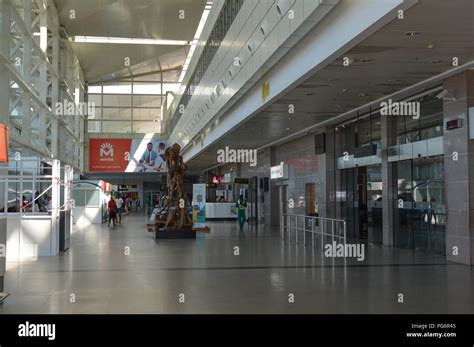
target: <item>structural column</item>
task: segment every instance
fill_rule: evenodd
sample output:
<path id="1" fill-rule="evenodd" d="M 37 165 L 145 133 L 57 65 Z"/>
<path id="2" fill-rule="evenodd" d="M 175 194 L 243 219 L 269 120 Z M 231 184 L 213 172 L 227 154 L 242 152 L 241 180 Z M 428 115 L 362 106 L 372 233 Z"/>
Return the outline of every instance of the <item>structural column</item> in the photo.
<path id="1" fill-rule="evenodd" d="M 395 202 L 397 199 L 397 192 L 398 188 L 394 179 L 394 171 L 391 163 L 388 162 L 388 148 L 395 144 L 396 128 L 395 118 L 389 116 L 381 116 L 381 156 L 382 162 L 381 166 L 382 176 L 382 208 L 383 230 L 383 245 L 389 246 L 393 246 L 395 242 L 394 222 Z"/>
<path id="2" fill-rule="evenodd" d="M 51 235 L 52 245 L 51 254 L 56 255 L 59 253 L 59 220 L 60 216 L 59 213 L 61 208 L 60 203 L 61 176 L 61 166 L 60 161 L 56 159 L 52 161 L 52 179 L 51 206 L 52 204 L 51 213 Z"/>
<path id="3" fill-rule="evenodd" d="M 9 123 L 10 105 L 10 74 L 7 65 L 10 59 L 10 38 L 11 34 L 10 30 L 11 20 L 10 8 L 11 4 L 9 0 L 0 0 L 0 123 L 8 125 Z M 0 219 L 0 303 L 7 295 L 4 291 L 4 276 L 6 265 L 6 247 L 7 221 L 4 217 Z M 6 164 L 0 164 L 0 174 L 7 175 L 8 171 Z M 7 190 L 4 185 L 0 185 L 0 196 L 7 196 Z M 7 206 L 3 206 L 7 211 Z M 8 201 L 5 197 L 4 202 Z"/>
<path id="4" fill-rule="evenodd" d="M 325 153 L 317 155 L 318 157 L 318 168 L 320 168 L 322 186 L 318 186 L 317 199 L 318 197 L 318 214 L 320 217 L 331 218 L 336 218 L 336 195 L 335 188 L 336 173 L 335 150 L 335 132 L 333 126 L 328 126 L 324 128 L 325 136 Z"/>
<path id="5" fill-rule="evenodd" d="M 0 97 L 0 123 L 8 124 L 9 120 L 10 88 L 10 80 L 8 65 L 10 58 L 10 35 L 11 37 L 10 28 L 11 23 L 10 6 L 11 6 L 10 1 L 4 0 L 0 0 L 0 15 L 1 13 L 0 22 Z"/>
<path id="6" fill-rule="evenodd" d="M 474 137 L 474 131 L 468 131 L 474 124 L 469 124 L 469 110 L 474 118 L 474 71 L 468 70 L 444 81 L 444 87 L 447 91 L 444 101 L 443 109 L 444 117 L 444 134 L 443 138 L 444 156 L 445 195 L 446 215 L 446 259 L 453 262 L 474 265 L 474 227 L 474 201 L 474 140 L 470 139 Z M 451 130 L 447 130 L 447 122 L 459 120 L 458 124 Z"/>

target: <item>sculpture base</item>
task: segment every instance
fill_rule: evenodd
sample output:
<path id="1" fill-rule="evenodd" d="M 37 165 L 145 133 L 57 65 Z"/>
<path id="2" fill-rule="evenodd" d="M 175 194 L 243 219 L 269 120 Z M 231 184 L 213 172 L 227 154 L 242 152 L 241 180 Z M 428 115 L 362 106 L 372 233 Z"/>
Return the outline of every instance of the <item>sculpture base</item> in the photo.
<path id="1" fill-rule="evenodd" d="M 196 239 L 196 231 L 191 229 L 165 229 L 161 227 L 157 227 L 156 229 L 155 238 L 158 239 Z"/>

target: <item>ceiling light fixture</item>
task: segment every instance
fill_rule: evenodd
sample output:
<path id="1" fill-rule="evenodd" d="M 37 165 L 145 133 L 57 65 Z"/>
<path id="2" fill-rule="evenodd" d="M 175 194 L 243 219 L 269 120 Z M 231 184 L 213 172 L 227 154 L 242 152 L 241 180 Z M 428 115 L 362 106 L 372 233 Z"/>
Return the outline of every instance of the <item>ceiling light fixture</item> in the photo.
<path id="1" fill-rule="evenodd" d="M 78 43 L 94 43 L 117 44 L 129 44 L 152 45 L 179 45 L 183 46 L 186 45 L 190 45 L 190 41 L 178 40 L 152 39 L 132 38 L 109 37 L 87 36 L 71 36 L 71 41 Z"/>

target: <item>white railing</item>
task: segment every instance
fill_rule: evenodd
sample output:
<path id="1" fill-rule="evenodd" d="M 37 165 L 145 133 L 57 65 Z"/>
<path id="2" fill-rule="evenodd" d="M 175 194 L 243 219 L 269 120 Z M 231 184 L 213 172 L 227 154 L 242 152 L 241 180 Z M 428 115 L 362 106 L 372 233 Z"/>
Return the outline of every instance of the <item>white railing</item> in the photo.
<path id="1" fill-rule="evenodd" d="M 346 243 L 346 221 L 344 220 L 328 218 L 307 216 L 305 215 L 296 215 L 282 214 L 280 221 L 280 232 L 283 240 L 288 240 L 291 244 L 292 240 L 292 234 L 294 234 L 295 241 L 298 245 L 299 241 L 298 233 L 302 238 L 305 246 L 308 232 L 311 236 L 312 247 L 314 248 L 315 244 L 315 235 L 319 235 L 321 239 L 321 245 L 324 245 L 325 238 L 331 238 L 332 242 L 337 240 L 345 245 Z"/>

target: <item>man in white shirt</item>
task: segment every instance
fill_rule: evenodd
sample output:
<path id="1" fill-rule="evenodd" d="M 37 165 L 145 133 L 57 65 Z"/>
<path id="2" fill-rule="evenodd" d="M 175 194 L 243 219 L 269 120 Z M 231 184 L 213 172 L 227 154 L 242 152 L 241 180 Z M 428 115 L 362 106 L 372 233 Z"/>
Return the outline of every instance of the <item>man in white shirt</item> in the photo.
<path id="1" fill-rule="evenodd" d="M 121 223 L 121 216 L 122 212 L 123 200 L 119 195 L 115 200 L 117 207 L 117 215 L 118 223 Z"/>

